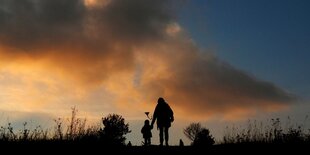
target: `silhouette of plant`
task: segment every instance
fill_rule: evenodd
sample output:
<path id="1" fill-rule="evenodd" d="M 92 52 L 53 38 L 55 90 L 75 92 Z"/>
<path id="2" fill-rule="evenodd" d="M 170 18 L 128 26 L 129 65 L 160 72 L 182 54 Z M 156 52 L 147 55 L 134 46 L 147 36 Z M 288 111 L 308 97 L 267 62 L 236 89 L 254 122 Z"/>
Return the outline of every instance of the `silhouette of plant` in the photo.
<path id="1" fill-rule="evenodd" d="M 214 144 L 215 143 L 214 139 L 212 135 L 210 135 L 210 131 L 208 129 L 204 128 L 202 128 L 201 131 L 199 131 L 195 137 L 195 141 L 194 139 L 193 144 L 195 146 L 209 146 Z"/>
<path id="2" fill-rule="evenodd" d="M 81 138 L 81 136 L 85 135 L 86 129 L 86 119 L 77 118 L 77 114 L 78 110 L 74 107 L 72 109 L 71 118 L 69 120 L 69 124 L 67 128 L 66 137 L 67 140 L 74 140 L 80 138 Z"/>
<path id="3" fill-rule="evenodd" d="M 187 138 L 188 138 L 192 141 L 191 145 L 196 146 L 204 146 L 213 145 L 215 143 L 214 138 L 210 133 L 209 129 L 202 127 L 200 123 L 192 123 L 184 129 L 183 132 Z"/>
<path id="4" fill-rule="evenodd" d="M 55 125 L 52 129 L 43 129 L 40 125 L 31 130 L 28 127 L 28 122 L 23 122 L 23 128 L 16 132 L 13 128 L 12 124 L 10 122 L 5 126 L 0 126 L 0 142 L 6 142 L 10 143 L 21 142 L 25 143 L 32 142 L 42 141 L 61 142 L 75 141 L 76 142 L 94 142 L 98 141 L 100 137 L 99 133 L 100 129 L 100 125 L 94 125 L 86 127 L 86 119 L 82 119 L 77 117 L 77 109 L 72 107 L 72 113 L 71 118 L 66 119 L 62 118 L 54 119 Z"/>
<path id="5" fill-rule="evenodd" d="M 37 140 L 48 140 L 48 131 L 50 130 L 43 130 L 43 129 L 40 125 L 38 126 L 33 130 L 31 132 L 29 129 L 29 135 L 28 140 L 34 141 Z"/>
<path id="6" fill-rule="evenodd" d="M 279 144 L 284 143 L 288 144 L 288 143 L 292 144 L 303 143 L 309 143 L 310 132 L 307 133 L 307 130 L 304 129 L 304 125 L 303 124 L 299 125 L 292 125 L 290 119 L 288 116 L 288 120 L 285 126 L 282 124 L 279 118 L 271 119 L 268 122 L 268 124 L 263 124 L 263 122 L 257 122 L 256 120 L 252 121 L 248 121 L 247 126 L 246 128 L 239 127 L 239 128 L 234 126 L 232 127 L 226 127 L 226 131 L 223 138 L 223 143 L 227 144 L 236 143 L 275 143 Z"/>
<path id="7" fill-rule="evenodd" d="M 53 139 L 55 139 L 62 140 L 63 138 L 63 127 L 62 125 L 63 123 L 61 118 L 57 118 L 59 119 L 54 119 L 54 121 L 56 124 L 54 128 L 54 134 Z"/>
<path id="8" fill-rule="evenodd" d="M 11 125 L 11 123 L 8 123 L 8 126 L 6 127 L 1 126 L 0 130 L 1 140 L 2 141 L 14 141 L 19 138 L 18 137 L 15 133 L 14 134 L 13 127 Z"/>
<path id="9" fill-rule="evenodd" d="M 127 123 L 126 125 L 125 120 L 121 115 L 115 114 L 110 114 L 106 117 L 102 118 L 102 122 L 104 126 L 104 128 L 100 130 L 101 135 L 101 139 L 104 140 L 105 143 L 109 145 L 125 145 L 126 136 L 125 138 L 125 136 L 126 134 L 131 132 L 129 129 L 129 124 Z"/>
<path id="10" fill-rule="evenodd" d="M 202 127 L 200 123 L 192 123 L 186 127 L 183 131 L 183 132 L 187 138 L 189 138 L 192 142 L 196 139 L 196 135 L 202 130 Z"/>
<path id="11" fill-rule="evenodd" d="M 19 138 L 20 139 L 24 140 L 24 141 L 29 139 L 29 136 L 30 130 L 26 128 L 27 124 L 27 122 L 24 122 L 23 125 L 23 130 L 21 131 L 22 133 Z"/>

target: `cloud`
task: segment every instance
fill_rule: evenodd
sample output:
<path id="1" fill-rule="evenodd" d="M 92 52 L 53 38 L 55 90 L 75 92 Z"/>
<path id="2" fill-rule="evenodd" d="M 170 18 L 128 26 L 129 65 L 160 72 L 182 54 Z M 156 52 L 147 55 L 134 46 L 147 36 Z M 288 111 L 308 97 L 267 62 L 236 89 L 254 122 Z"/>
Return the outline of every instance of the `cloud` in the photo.
<path id="1" fill-rule="evenodd" d="M 17 1 L 1 0 L 0 19 L 1 30 L 0 28 L 1 53 L 15 58 L 21 56 L 36 59 L 48 58 L 52 64 L 56 63 L 59 67 L 58 70 L 64 70 L 64 74 L 69 70 L 74 77 L 80 77 L 80 80 L 98 82 L 107 77 L 110 72 L 116 72 L 126 70 L 131 70 L 134 64 L 133 59 L 133 48 L 149 41 L 160 40 L 165 35 L 163 30 L 172 18 L 165 7 L 166 3 L 162 0 L 158 1 L 144 1 L 140 0 L 128 1 L 117 0 L 109 1 L 108 5 L 100 5 L 100 3 L 107 3 L 107 1 L 97 1 L 98 7 L 92 7 L 88 8 L 82 0 L 70 0 L 66 1 L 58 0 L 44 0 L 40 1 L 32 0 L 26 0 L 21 2 Z"/>
<path id="2" fill-rule="evenodd" d="M 277 111 L 285 109 L 296 99 L 294 95 L 284 90 L 269 82 L 257 79 L 249 74 L 237 69 L 230 65 L 220 60 L 215 56 L 210 53 L 204 54 L 189 40 L 182 36 L 176 40 L 166 41 L 167 44 L 156 45 L 157 49 L 148 49 L 150 53 L 156 53 L 156 51 L 166 51 L 161 53 L 160 58 L 156 58 L 151 54 L 145 54 L 142 59 L 143 67 L 143 75 L 141 75 L 139 83 L 145 96 L 151 95 L 149 99 L 155 101 L 157 96 L 164 96 L 176 108 L 181 107 L 180 112 L 184 111 L 186 113 L 190 112 L 192 117 L 198 116 L 214 116 L 220 114 L 229 117 L 242 117 L 250 115 L 263 111 Z M 143 61 L 149 58 L 152 60 Z"/>
<path id="3" fill-rule="evenodd" d="M 189 114 L 200 117 L 214 116 L 219 114 L 229 116 L 246 115 L 258 110 L 278 110 L 286 107 L 294 100 L 294 96 L 271 83 L 260 80 L 224 62 L 209 52 L 200 50 L 177 22 L 172 8 L 176 1 L 160 0 L 106 0 L 102 1 L 90 0 L 39 0 L 0 0 L 0 69 L 1 73 L 0 82 L 5 84 L 9 81 L 20 81 L 20 85 L 16 86 L 14 90 L 9 89 L 10 85 L 1 85 L 0 89 L 12 92 L 17 90 L 29 92 L 26 98 L 27 103 L 24 107 L 31 103 L 35 105 L 42 103 L 36 110 L 54 106 L 60 108 L 68 103 L 77 104 L 87 109 L 89 113 L 99 114 L 106 107 L 101 105 L 114 105 L 109 110 L 121 112 L 129 116 L 137 116 L 144 111 L 153 108 L 158 97 L 163 96 L 175 108 L 177 113 L 184 116 Z M 18 92 L 14 97 L 3 96 L 8 99 L 1 100 L 2 104 L 8 102 L 16 108 L 20 103 Z M 11 106 L 1 106 L 9 111 Z"/>

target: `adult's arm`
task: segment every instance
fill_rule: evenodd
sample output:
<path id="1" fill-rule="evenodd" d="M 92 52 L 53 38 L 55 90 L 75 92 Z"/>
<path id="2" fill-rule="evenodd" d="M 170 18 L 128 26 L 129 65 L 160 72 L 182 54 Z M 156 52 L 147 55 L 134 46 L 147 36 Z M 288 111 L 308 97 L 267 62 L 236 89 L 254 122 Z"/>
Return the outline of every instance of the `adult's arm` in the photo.
<path id="1" fill-rule="evenodd" d="M 158 116 L 157 112 L 158 114 L 157 109 L 157 105 L 154 111 L 151 124 L 151 128 L 153 129 L 153 125 L 154 125 L 156 118 L 157 120 L 157 114 Z"/>
<path id="2" fill-rule="evenodd" d="M 167 106 L 169 106 L 170 116 L 170 121 L 173 122 L 174 120 L 174 115 L 173 111 L 169 105 Z"/>

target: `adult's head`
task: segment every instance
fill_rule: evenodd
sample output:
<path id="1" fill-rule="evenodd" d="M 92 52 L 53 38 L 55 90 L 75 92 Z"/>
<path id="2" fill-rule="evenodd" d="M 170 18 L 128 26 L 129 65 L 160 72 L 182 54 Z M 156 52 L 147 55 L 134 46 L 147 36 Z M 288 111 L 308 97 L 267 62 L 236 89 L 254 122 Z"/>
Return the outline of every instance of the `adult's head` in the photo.
<path id="1" fill-rule="evenodd" d="M 162 97 L 159 97 L 158 102 L 158 104 L 162 104 L 166 102 L 165 101 Z"/>

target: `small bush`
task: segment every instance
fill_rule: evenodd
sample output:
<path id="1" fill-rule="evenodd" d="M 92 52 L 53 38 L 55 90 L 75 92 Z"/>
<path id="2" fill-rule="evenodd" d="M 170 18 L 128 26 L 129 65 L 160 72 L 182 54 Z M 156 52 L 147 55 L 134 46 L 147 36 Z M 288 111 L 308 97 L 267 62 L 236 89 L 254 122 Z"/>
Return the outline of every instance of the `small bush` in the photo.
<path id="1" fill-rule="evenodd" d="M 131 132 L 129 129 L 129 124 L 127 123 L 126 125 L 125 120 L 121 115 L 115 114 L 110 114 L 106 117 L 102 118 L 102 122 L 104 126 L 104 128 L 100 130 L 101 139 L 108 145 L 125 145 L 126 136 L 125 138 L 125 136 L 126 134 Z"/>
<path id="2" fill-rule="evenodd" d="M 214 138 L 210 133 L 209 129 L 202 127 L 200 123 L 192 123 L 184 129 L 183 132 L 187 138 L 188 138 L 192 141 L 191 145 L 196 146 L 209 146 L 214 144 L 215 143 Z"/>

